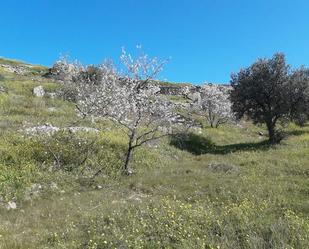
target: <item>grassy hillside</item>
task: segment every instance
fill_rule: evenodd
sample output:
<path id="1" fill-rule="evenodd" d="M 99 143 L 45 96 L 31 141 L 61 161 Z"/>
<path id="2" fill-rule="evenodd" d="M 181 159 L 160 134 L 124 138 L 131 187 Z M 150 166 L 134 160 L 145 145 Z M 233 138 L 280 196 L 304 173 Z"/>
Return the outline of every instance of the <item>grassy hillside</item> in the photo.
<path id="1" fill-rule="evenodd" d="M 0 67 L 0 85 L 4 90 L 0 96 L 0 249 L 35 248 L 276 248 L 309 248 L 309 126 L 299 128 L 293 125 L 285 128 L 290 136 L 279 145 L 270 147 L 265 143 L 266 137 L 259 136 L 259 130 L 265 133 L 263 127 L 257 127 L 243 121 L 240 125 L 229 124 L 216 129 L 206 127 L 182 139 L 165 139 L 148 144 L 138 150 L 134 158 L 135 174 L 127 178 L 118 173 L 122 163 L 126 140 L 120 130 L 105 121 L 94 124 L 76 117 L 73 103 L 56 98 L 32 96 L 32 88 L 41 84 L 49 94 L 62 87 L 57 83 L 41 77 L 45 68 L 31 68 L 31 74 L 18 75 Z M 28 136 L 24 132 L 27 128 L 47 123 L 62 128 L 73 126 L 100 128 L 100 133 L 75 133 L 62 132 L 48 137 Z M 55 155 L 62 159 L 60 168 L 55 165 Z M 9 202 L 17 205 L 16 209 L 7 210 Z"/>

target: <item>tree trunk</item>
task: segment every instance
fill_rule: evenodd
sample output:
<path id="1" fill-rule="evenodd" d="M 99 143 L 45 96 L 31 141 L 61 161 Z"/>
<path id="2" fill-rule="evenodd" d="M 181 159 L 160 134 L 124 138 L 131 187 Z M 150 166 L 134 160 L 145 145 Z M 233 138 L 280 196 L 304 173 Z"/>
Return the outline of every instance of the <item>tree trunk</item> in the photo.
<path id="1" fill-rule="evenodd" d="M 271 121 L 270 121 L 266 122 L 266 123 L 268 131 L 269 139 L 269 143 L 274 144 L 276 141 L 275 134 L 276 136 L 275 131 L 275 127 Z"/>
<path id="2" fill-rule="evenodd" d="M 123 168 L 123 172 L 126 174 L 130 174 L 130 164 L 133 154 L 133 147 L 132 149 L 131 142 L 130 144 L 127 151 L 125 162 Z"/>
<path id="3" fill-rule="evenodd" d="M 124 164 L 123 169 L 123 173 L 127 175 L 129 175 L 131 174 L 130 165 L 131 159 L 132 161 L 134 146 L 133 148 L 133 143 L 135 135 L 135 131 L 133 130 L 130 135 L 129 138 L 128 148 Z"/>

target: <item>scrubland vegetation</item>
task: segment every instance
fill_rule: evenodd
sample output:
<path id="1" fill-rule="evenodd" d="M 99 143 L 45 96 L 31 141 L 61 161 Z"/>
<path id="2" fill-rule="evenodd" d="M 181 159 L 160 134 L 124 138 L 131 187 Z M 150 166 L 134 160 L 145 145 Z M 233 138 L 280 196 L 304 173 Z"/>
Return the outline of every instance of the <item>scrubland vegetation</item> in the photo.
<path id="1" fill-rule="evenodd" d="M 195 117 L 202 125 L 182 130 L 178 128 L 176 133 L 164 130 L 158 130 L 170 136 L 163 136 L 160 140 L 152 139 L 135 148 L 134 155 L 130 158 L 133 171 L 130 176 L 123 174 L 124 161 L 128 152 L 128 139 L 120 122 L 130 118 L 121 119 L 115 126 L 115 117 L 105 118 L 107 113 L 98 111 L 93 119 L 76 113 L 77 100 L 68 99 L 62 94 L 52 97 L 48 93 L 64 93 L 65 84 L 43 76 L 49 71 L 42 67 L 31 67 L 27 73 L 17 74 L 0 67 L 0 132 L 0 249 L 35 248 L 276 248 L 309 248 L 309 126 L 306 122 L 300 127 L 292 122 L 277 122 L 276 129 L 284 131 L 286 137 L 278 144 L 269 143 L 266 124 L 259 122 L 255 125 L 248 119 L 226 122 L 215 129 L 210 126 L 206 119 L 197 112 L 185 109 L 182 113 L 181 120 Z M 30 134 L 25 131 L 45 123 L 47 127 L 59 127 L 60 129 L 50 134 Z M 33 88 L 40 85 L 47 91 L 44 97 L 35 97 L 32 92 Z M 86 127 L 95 129 L 88 132 L 83 131 L 71 132 L 68 127 Z M 138 131 L 148 140 L 148 128 L 141 124 Z M 187 103 L 188 99 L 179 96 L 171 98 L 174 103 Z M 129 135 L 137 131 L 129 125 Z M 89 109 L 83 108 L 84 114 L 90 114 Z M 12 63 L 1 59 L 0 64 Z M 163 133 L 155 133 L 160 138 Z"/>

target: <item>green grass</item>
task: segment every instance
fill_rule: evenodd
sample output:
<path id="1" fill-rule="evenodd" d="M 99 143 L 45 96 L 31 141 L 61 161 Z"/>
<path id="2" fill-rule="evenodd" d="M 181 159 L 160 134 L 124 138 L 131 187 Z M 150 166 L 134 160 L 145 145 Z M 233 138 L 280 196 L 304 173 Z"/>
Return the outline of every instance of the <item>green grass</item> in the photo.
<path id="1" fill-rule="evenodd" d="M 0 95 L 0 249 L 35 248 L 242 248 L 309 248 L 309 126 L 302 128 L 291 125 L 285 128 L 289 136 L 279 145 L 269 147 L 265 142 L 266 137 L 260 137 L 257 132 L 266 130 L 244 121 L 240 126 L 228 124 L 216 129 L 205 127 L 201 133 L 193 133 L 173 139 L 166 138 L 139 148 L 134 157 L 135 174 L 129 177 L 122 176 L 119 170 L 121 166 L 127 141 L 121 132 L 105 121 L 93 125 L 89 120 L 81 120 L 76 117 L 73 103 L 58 99 L 34 98 L 31 91 L 34 86 L 41 85 L 48 91 L 53 92 L 59 88 L 58 84 L 39 77 L 32 80 L 27 76 L 17 76 L 6 72 L 2 81 L 8 92 Z M 47 122 L 63 128 L 73 124 L 101 128 L 99 135 L 59 133 L 45 139 L 25 136 L 20 130 L 26 125 L 43 124 Z M 61 160 L 61 167 L 55 168 L 50 148 Z M 5 205 L 13 199 L 17 204 L 17 210 L 6 210 Z M 87 153 L 87 161 L 82 156 L 90 143 L 92 148 Z M 55 112 L 48 112 L 49 107 L 57 108 Z M 91 177 L 101 169 L 97 177 Z"/>

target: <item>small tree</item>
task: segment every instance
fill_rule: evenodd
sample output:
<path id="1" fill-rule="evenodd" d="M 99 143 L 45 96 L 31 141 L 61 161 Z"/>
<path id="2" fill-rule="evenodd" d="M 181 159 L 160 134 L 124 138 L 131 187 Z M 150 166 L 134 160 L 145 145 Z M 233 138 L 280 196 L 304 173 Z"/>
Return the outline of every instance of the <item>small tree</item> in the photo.
<path id="1" fill-rule="evenodd" d="M 228 90 L 223 87 L 221 87 L 214 85 L 207 84 L 202 86 L 200 90 L 201 96 L 201 101 L 200 110 L 201 110 L 200 114 L 206 117 L 206 119 L 212 128 L 216 128 L 232 119 L 233 119 L 233 114 L 231 110 L 231 103 L 229 99 L 229 95 Z"/>
<path id="2" fill-rule="evenodd" d="M 290 68 L 286 63 L 284 55 L 279 53 L 274 55 L 271 59 L 260 59 L 252 65 L 236 74 L 232 74 L 231 82 L 232 88 L 231 95 L 232 109 L 236 114 L 239 119 L 245 115 L 252 119 L 256 123 L 265 123 L 267 127 L 269 136 L 269 142 L 272 143 L 279 142 L 282 138 L 280 133 L 276 128 L 277 121 L 285 121 L 290 120 L 304 112 L 298 107 L 302 104 L 303 92 L 299 92 L 300 82 L 302 82 L 306 85 L 298 76 L 297 72 L 291 75 Z M 298 98 L 294 98 L 294 94 L 297 94 Z"/>
<path id="3" fill-rule="evenodd" d="M 84 116 L 89 115 L 100 118 L 104 117 L 109 119 L 121 127 L 122 131 L 128 136 L 128 142 L 126 156 L 124 161 L 123 170 L 127 175 L 131 173 L 130 163 L 134 154 L 134 150 L 149 141 L 163 137 L 172 133 L 174 124 L 177 123 L 178 116 L 172 103 L 159 94 L 160 88 L 151 81 L 161 70 L 166 61 L 159 62 L 156 58 L 151 59 L 146 55 L 142 53 L 138 58 L 134 59 L 123 49 L 121 57 L 123 65 L 121 74 L 109 63 L 101 65 L 95 70 L 92 69 L 91 72 L 100 71 L 100 77 L 86 77 L 85 74 L 90 69 L 82 67 L 79 68 L 80 72 L 73 80 L 77 87 L 78 95 L 77 108 Z"/>

